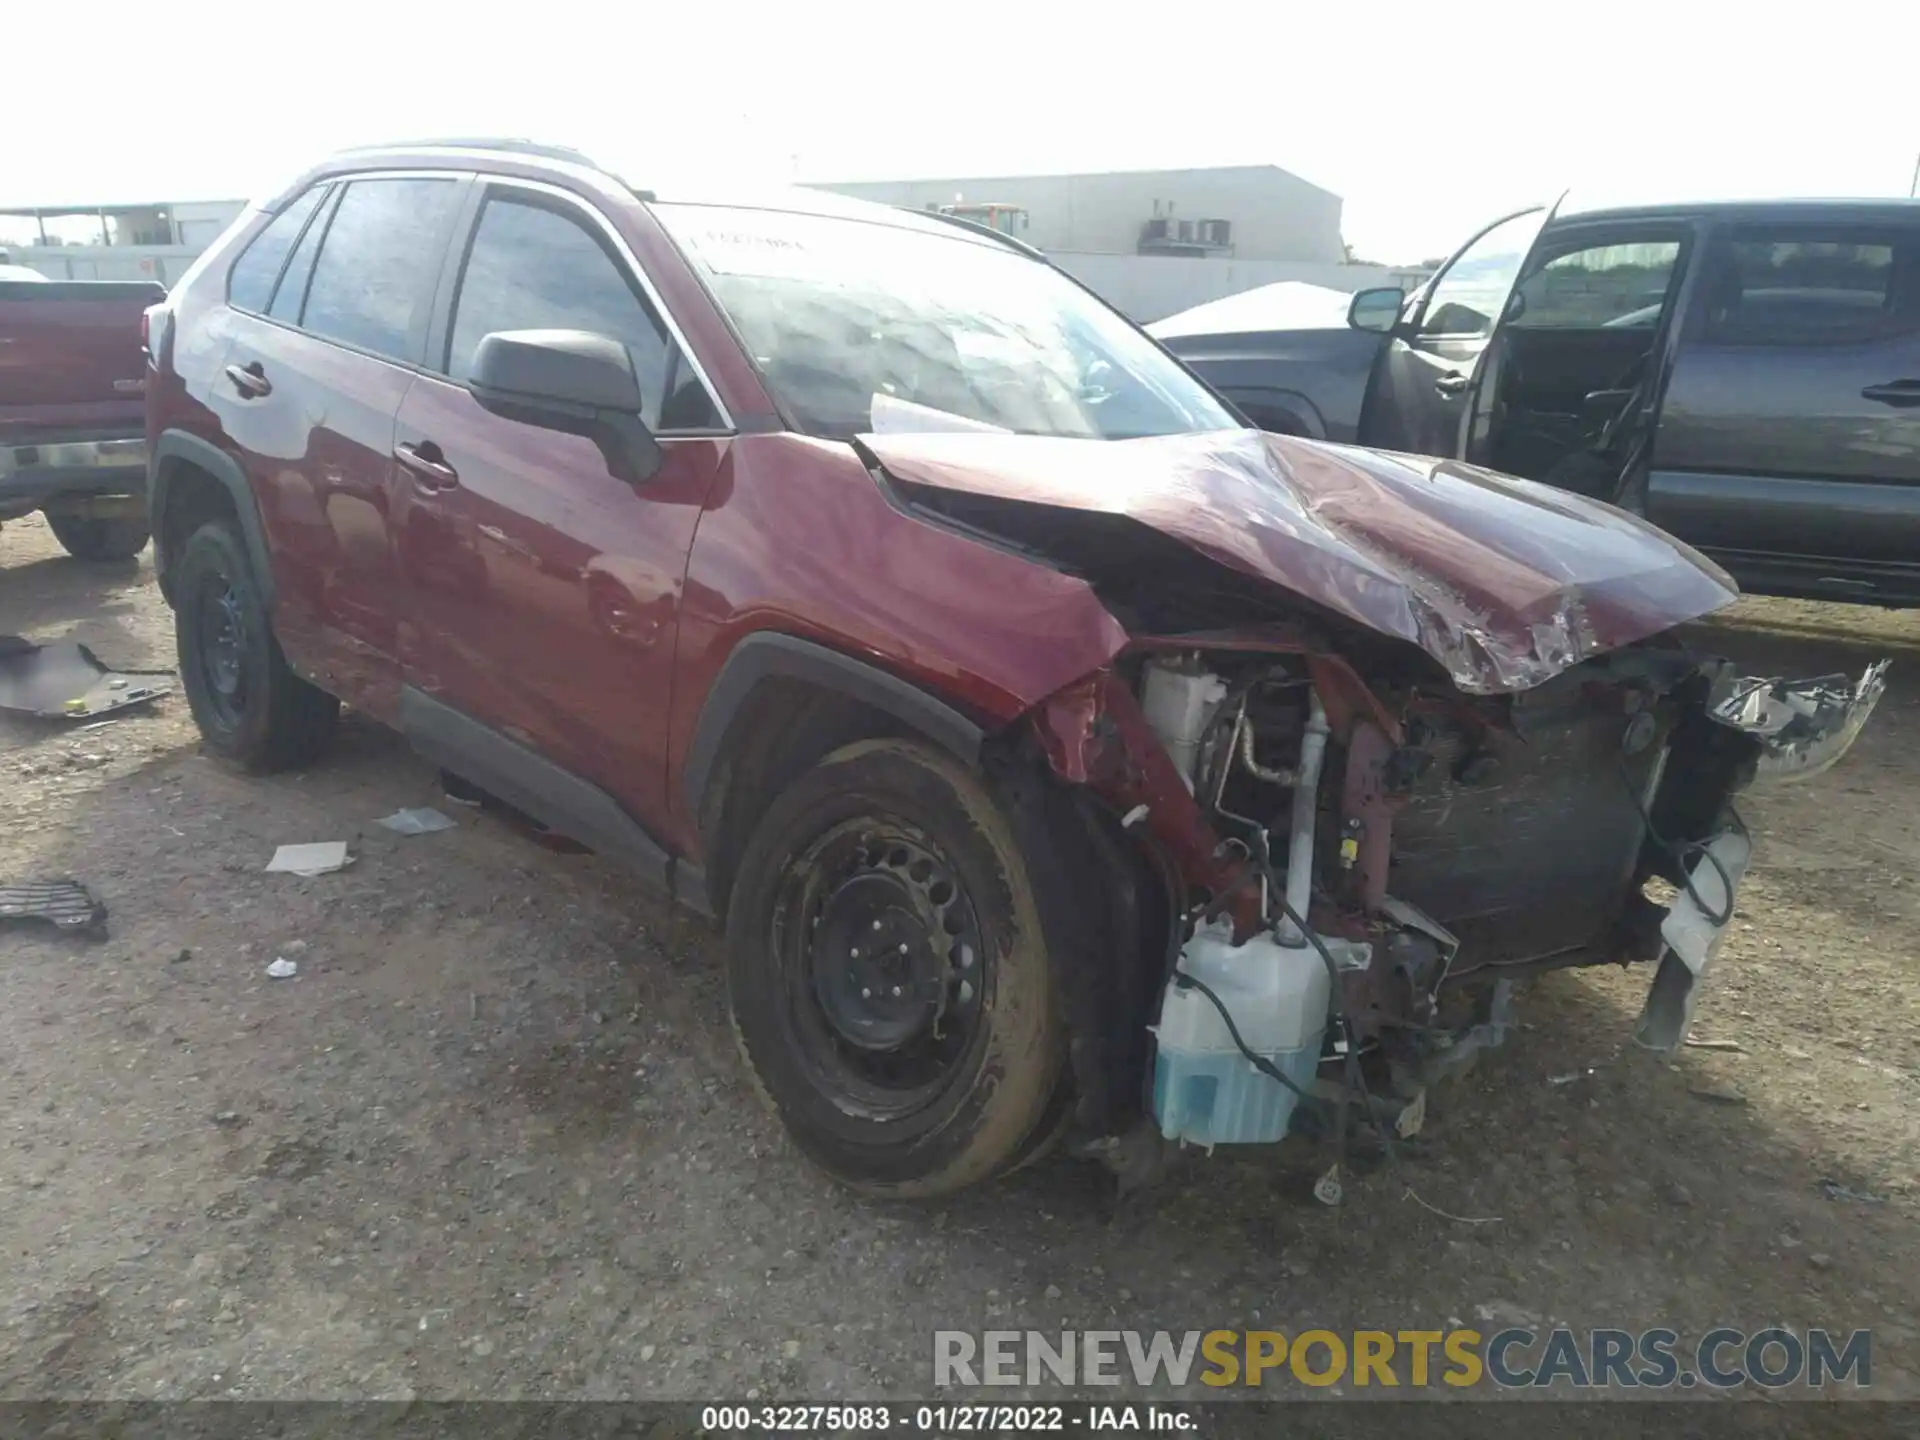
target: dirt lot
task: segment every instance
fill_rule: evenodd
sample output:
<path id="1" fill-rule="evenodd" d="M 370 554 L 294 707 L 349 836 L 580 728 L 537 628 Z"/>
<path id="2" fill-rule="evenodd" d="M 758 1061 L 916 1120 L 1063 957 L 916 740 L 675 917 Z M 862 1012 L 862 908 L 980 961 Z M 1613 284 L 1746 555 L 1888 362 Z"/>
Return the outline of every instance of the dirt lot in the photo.
<path id="1" fill-rule="evenodd" d="M 350 716 L 330 762 L 308 775 L 248 780 L 201 756 L 184 699 L 91 731 L 0 720 L 0 878 L 80 876 L 112 905 L 111 939 L 92 946 L 17 927 L 0 935 L 0 1240 L 0 1396 L 299 1396 L 837 1397 L 925 1395 L 935 1328 L 1501 1325 L 1526 1319 L 1588 1325 L 1873 1327 L 1875 1391 L 1920 1396 L 1920 971 L 1920 616 L 1748 601 L 1706 637 L 1759 665 L 1813 672 L 1895 655 L 1894 689 L 1852 758 L 1816 786 L 1750 798 L 1759 856 L 1695 1031 L 1740 1050 L 1689 1049 L 1671 1066 L 1623 1049 L 1648 976 L 1610 972 L 1549 977 L 1521 995 L 1524 1030 L 1435 1109 L 1418 1157 L 1354 1181 L 1338 1213 L 1308 1199 L 1309 1159 L 1289 1152 L 1191 1160 L 1160 1187 L 1117 1204 L 1095 1170 L 1061 1160 L 961 1202 L 929 1209 L 864 1203 L 807 1169 L 754 1100 L 727 1031 L 714 934 L 635 895 L 615 866 L 545 850 L 493 817 L 461 811 L 457 831 L 402 839 L 371 823 L 398 806 L 438 802 L 433 773 L 388 732 Z M 0 535 L 0 630 L 84 641 L 119 666 L 171 666 L 172 624 L 145 558 L 119 571 L 68 561 L 36 519 Z M 261 873 L 279 843 L 348 838 L 358 862 L 312 880 Z M 296 979 L 265 977 L 280 955 L 298 960 Z"/>

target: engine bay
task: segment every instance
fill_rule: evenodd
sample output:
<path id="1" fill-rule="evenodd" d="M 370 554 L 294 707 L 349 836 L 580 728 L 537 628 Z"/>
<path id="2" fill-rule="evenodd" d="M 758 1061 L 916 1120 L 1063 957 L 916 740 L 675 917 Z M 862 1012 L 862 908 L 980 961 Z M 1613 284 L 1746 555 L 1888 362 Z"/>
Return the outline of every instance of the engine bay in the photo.
<path id="1" fill-rule="evenodd" d="M 1144 1119 L 1163 1141 L 1201 1145 L 1271 1143 L 1300 1128 L 1345 1139 L 1349 1120 L 1406 1135 L 1419 1123 L 1428 1089 L 1505 1036 L 1516 979 L 1578 965 L 1649 963 L 1657 969 L 1637 1039 L 1665 1051 L 1684 1039 L 1696 980 L 1726 924 L 1752 847 L 1732 803 L 1776 747 L 1736 712 L 1783 714 L 1784 700 L 1755 708 L 1756 683 L 1661 639 L 1590 660 L 1533 689 L 1509 695 L 1467 696 L 1419 667 L 1371 685 L 1337 657 L 1285 640 L 1246 636 L 1153 638 L 1042 712 L 1037 722 L 1056 772 L 1097 791 L 1173 892 L 1167 953 L 1149 974 Z M 1871 672 L 1855 685 L 1827 685 L 1823 726 L 1837 737 L 1877 696 L 1882 677 Z"/>

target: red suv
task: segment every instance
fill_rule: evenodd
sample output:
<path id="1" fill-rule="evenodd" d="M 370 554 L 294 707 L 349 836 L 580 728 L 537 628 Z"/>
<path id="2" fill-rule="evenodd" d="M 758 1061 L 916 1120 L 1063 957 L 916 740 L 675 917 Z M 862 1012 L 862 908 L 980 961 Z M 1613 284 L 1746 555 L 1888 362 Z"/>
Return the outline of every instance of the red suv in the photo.
<path id="1" fill-rule="evenodd" d="M 1819 770 L 1851 743 L 1882 683 L 1745 681 L 1679 646 L 1669 630 L 1735 598 L 1726 576 L 1682 544 L 1614 509 L 1459 464 L 1261 435 L 1145 335 L 1026 246 L 962 222 L 803 193 L 721 198 L 639 191 L 576 154 L 513 141 L 355 151 L 316 167 L 235 224 L 178 285 L 155 326 L 148 390 L 151 518 L 186 691 L 210 749 L 258 771 L 314 760 L 347 701 L 474 785 L 630 866 L 648 886 L 725 920 L 734 1019 L 744 1054 L 801 1148 L 837 1177 L 877 1193 L 936 1194 L 1008 1170 L 1061 1138 L 1120 1167 L 1152 1162 L 1168 1141 L 1269 1142 L 1303 1120 L 1377 1122 L 1502 1029 L 1508 978 L 1552 966 L 1644 959 L 1657 969 L 1640 1038 L 1676 1045 L 1750 850 L 1728 798 L 1757 772 Z M 1680 887 L 1671 906 L 1641 893 L 1654 875 Z"/>

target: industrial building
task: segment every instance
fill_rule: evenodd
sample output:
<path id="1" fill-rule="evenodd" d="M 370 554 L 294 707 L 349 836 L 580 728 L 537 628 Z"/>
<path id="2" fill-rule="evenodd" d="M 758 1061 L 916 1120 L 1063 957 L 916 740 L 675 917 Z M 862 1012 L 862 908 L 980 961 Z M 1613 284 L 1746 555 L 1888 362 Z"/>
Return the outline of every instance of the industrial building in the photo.
<path id="1" fill-rule="evenodd" d="M 1409 281 L 1409 273 L 1347 262 L 1341 231 L 1342 198 L 1272 164 L 1202 168 L 1016 176 L 988 176 L 817 184 L 813 187 L 888 204 L 941 211 L 988 224 L 1034 246 L 1139 322 L 1148 322 L 1213 299 L 1280 281 L 1304 282 L 1344 291 Z"/>
<path id="2" fill-rule="evenodd" d="M 171 285 L 201 251 L 213 242 L 245 207 L 242 201 L 186 201 L 46 207 L 0 207 L 0 248 L 10 253 L 10 263 L 26 266 L 57 280 L 154 280 Z"/>
<path id="3" fill-rule="evenodd" d="M 1018 236 L 1044 251 L 1121 255 L 1185 256 L 1337 264 L 1345 259 L 1341 233 L 1342 199 L 1274 165 L 1027 176 L 974 177 L 828 184 L 815 187 L 889 204 L 922 208 L 995 206 L 1024 214 Z"/>

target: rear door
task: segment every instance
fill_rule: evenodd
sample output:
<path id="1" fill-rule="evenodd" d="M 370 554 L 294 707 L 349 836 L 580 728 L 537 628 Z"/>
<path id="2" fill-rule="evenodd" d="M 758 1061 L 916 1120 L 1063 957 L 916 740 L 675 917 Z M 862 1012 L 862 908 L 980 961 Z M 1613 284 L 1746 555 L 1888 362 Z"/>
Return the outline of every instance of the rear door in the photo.
<path id="1" fill-rule="evenodd" d="M 1717 227 L 1669 384 L 1653 453 L 1648 496 L 1648 518 L 1720 559 L 1748 588 L 1825 597 L 1908 603 L 1920 600 L 1920 228 L 1896 223 L 1840 220 L 1736 224 Z"/>
<path id="2" fill-rule="evenodd" d="M 1420 454 L 1450 456 L 1460 454 L 1463 414 L 1477 367 L 1548 212 L 1537 208 L 1499 220 L 1468 242 L 1429 282 L 1419 303 L 1390 338 L 1363 410 L 1359 435 L 1361 443 Z"/>
<path id="3" fill-rule="evenodd" d="M 585 198 L 534 182 L 488 179 L 460 254 L 448 263 L 450 300 L 428 369 L 406 397 L 399 415 L 393 516 L 407 599 L 402 639 L 407 683 L 610 793 L 656 836 L 665 832 L 666 739 L 680 604 L 695 527 L 727 451 L 729 427 L 618 229 Z M 466 385 L 477 345 L 489 333 L 531 329 L 587 329 L 626 346 L 646 397 L 642 418 L 661 441 L 662 470 L 638 485 L 615 479 L 592 440 L 495 415 L 477 404 Z"/>
<path id="4" fill-rule="evenodd" d="M 423 352 L 434 287 L 466 178 L 455 173 L 357 176 L 317 186 L 291 204 L 237 260 L 228 280 L 233 339 L 210 400 L 248 472 L 273 554 L 280 609 L 276 632 L 296 665 L 325 678 L 332 689 L 381 716 L 391 716 L 399 698 L 396 624 L 400 600 L 389 528 L 388 501 L 395 417 Z"/>

